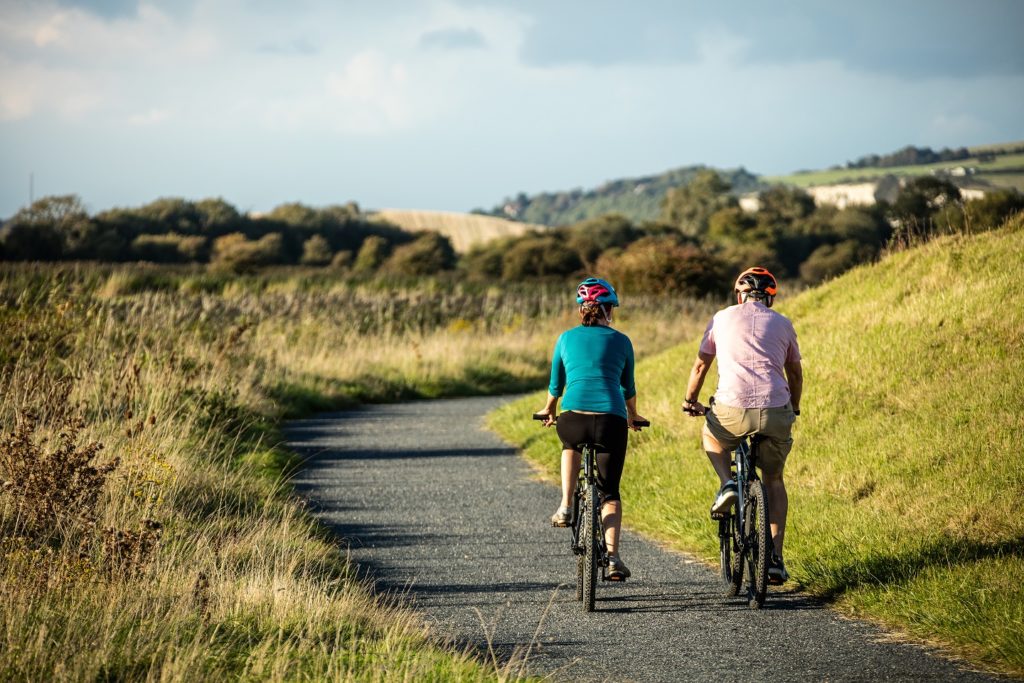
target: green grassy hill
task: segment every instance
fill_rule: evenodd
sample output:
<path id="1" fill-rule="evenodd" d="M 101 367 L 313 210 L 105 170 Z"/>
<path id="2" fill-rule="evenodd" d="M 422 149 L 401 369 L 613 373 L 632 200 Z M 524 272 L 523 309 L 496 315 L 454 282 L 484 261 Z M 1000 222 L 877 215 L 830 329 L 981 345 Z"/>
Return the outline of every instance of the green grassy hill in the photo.
<path id="1" fill-rule="evenodd" d="M 1024 498 L 1021 399 L 1024 394 L 1024 314 L 1017 298 L 1024 215 L 999 230 L 975 236 L 941 239 L 857 269 L 789 301 L 782 295 L 779 308 L 795 322 L 804 356 L 805 396 L 787 472 L 791 503 L 786 560 L 794 580 L 808 591 L 834 600 L 845 611 L 881 621 L 921 639 L 942 643 L 987 667 L 1024 674 L 1024 516 L 1015 506 Z M 691 335 L 680 346 L 640 362 L 637 381 L 640 411 L 656 425 L 633 440 L 623 482 L 626 524 L 714 562 L 718 543 L 707 513 L 717 482 L 698 442 L 702 422 L 679 413 L 686 377 L 699 341 Z M 526 448 L 528 456 L 550 472 L 556 472 L 558 448 L 553 432 L 539 429 L 527 418 L 543 404 L 536 395 L 493 414 L 492 426 Z M 715 383 L 710 380 L 702 398 L 705 402 Z"/>
<path id="2" fill-rule="evenodd" d="M 611 213 L 622 214 L 634 222 L 653 221 L 660 217 L 662 200 L 669 189 L 689 183 L 697 173 L 707 167 L 699 165 L 675 169 L 654 175 L 612 180 L 589 190 L 577 189 L 560 192 L 547 192 L 529 196 L 523 194 L 507 199 L 487 213 L 491 215 L 550 226 L 566 225 Z M 741 168 L 733 170 L 718 170 L 720 174 L 729 181 L 736 193 L 750 192 L 760 188 L 758 177 Z"/>
<path id="3" fill-rule="evenodd" d="M 1009 188 L 1024 192 L 1024 153 L 1020 153 L 1024 143 L 1009 143 L 1002 145 L 993 145 L 970 148 L 971 157 L 959 160 L 899 166 L 854 168 L 838 167 L 822 170 L 797 172 L 789 175 L 765 176 L 760 180 L 769 184 L 783 184 L 806 188 L 812 186 L 863 182 L 876 180 L 888 175 L 903 176 L 927 175 L 938 172 L 947 172 L 958 168 L 973 169 L 969 175 L 952 177 L 960 185 L 983 188 L 987 186 Z"/>

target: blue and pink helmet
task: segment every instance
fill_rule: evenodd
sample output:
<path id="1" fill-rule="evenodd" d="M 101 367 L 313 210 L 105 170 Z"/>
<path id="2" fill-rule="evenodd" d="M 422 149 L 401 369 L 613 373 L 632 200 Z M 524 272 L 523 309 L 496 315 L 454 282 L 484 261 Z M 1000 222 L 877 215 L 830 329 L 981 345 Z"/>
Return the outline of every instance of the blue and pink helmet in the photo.
<path id="1" fill-rule="evenodd" d="M 614 307 L 619 306 L 619 301 L 617 295 L 613 286 L 605 280 L 591 277 L 586 279 L 577 286 L 577 303 L 581 305 L 585 303 L 593 303 L 608 304 Z"/>

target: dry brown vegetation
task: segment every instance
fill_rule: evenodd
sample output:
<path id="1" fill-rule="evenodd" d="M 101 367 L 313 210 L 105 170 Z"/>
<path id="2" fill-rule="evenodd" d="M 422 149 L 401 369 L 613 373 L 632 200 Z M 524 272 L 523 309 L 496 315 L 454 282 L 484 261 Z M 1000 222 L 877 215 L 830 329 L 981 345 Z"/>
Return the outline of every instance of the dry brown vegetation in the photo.
<path id="1" fill-rule="evenodd" d="M 570 322 L 564 292 L 503 293 L 468 291 L 450 283 L 424 281 L 401 287 L 339 280 L 293 272 L 246 277 L 155 268 L 45 267 L 28 265 L 0 270 L 0 481 L 0 679 L 212 679 L 473 680 L 517 677 L 519 662 L 495 667 L 435 645 L 416 618 L 366 591 L 353 577 L 342 546 L 313 521 L 281 477 L 295 462 L 278 445 L 275 425 L 283 415 L 368 400 L 515 390 L 542 385 L 554 334 Z M 653 351 L 679 338 L 678 326 L 695 303 L 639 299 L 620 322 Z"/>

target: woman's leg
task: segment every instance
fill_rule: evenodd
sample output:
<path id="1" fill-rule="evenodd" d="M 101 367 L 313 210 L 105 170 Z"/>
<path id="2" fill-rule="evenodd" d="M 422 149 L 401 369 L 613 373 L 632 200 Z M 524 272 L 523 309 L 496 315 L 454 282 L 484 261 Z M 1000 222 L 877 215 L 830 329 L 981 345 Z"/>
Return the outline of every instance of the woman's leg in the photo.
<path id="1" fill-rule="evenodd" d="M 608 554 L 614 556 L 618 556 L 618 544 L 620 536 L 622 517 L 622 506 L 620 500 L 613 500 L 605 503 L 602 507 L 602 517 L 605 533 L 605 541 L 607 548 Z"/>
<path id="2" fill-rule="evenodd" d="M 575 488 L 581 461 L 581 454 L 575 450 L 566 449 L 562 451 L 561 466 L 562 496 L 561 507 L 571 507 L 572 496 Z"/>

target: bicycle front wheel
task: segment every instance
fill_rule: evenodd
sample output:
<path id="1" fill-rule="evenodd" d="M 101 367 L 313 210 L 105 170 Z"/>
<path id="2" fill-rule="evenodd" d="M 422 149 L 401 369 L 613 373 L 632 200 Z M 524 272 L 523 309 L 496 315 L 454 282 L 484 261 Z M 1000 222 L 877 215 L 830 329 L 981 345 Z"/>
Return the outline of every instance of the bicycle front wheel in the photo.
<path id="1" fill-rule="evenodd" d="M 772 546 L 772 540 L 767 515 L 767 501 L 762 481 L 754 480 L 749 483 L 744 529 L 748 546 L 747 559 L 750 592 L 749 603 L 750 608 L 758 609 L 763 606 L 767 592 L 768 580 L 768 563 Z"/>
<path id="2" fill-rule="evenodd" d="M 583 507 L 583 527 L 581 531 L 583 539 L 585 552 L 581 558 L 583 564 L 582 581 L 584 611 L 589 612 L 594 611 L 595 607 L 598 564 L 598 542 L 597 535 L 600 529 L 599 510 L 597 502 L 597 488 L 592 484 L 587 487 Z"/>

